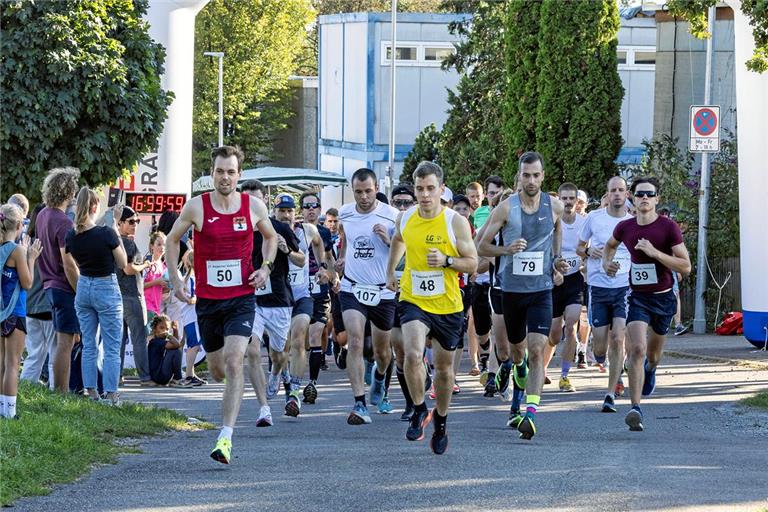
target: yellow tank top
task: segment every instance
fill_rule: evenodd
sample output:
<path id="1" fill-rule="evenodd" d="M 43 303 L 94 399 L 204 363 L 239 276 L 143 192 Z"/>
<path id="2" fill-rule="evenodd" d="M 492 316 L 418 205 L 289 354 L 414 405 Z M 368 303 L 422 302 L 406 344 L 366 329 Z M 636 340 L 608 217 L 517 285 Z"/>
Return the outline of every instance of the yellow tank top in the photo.
<path id="1" fill-rule="evenodd" d="M 437 314 L 449 314 L 463 311 L 463 306 L 457 271 L 450 268 L 437 268 L 428 266 L 427 259 L 429 249 L 434 248 L 448 256 L 457 257 L 456 239 L 452 226 L 453 217 L 457 214 L 451 209 L 443 208 L 442 212 L 433 219 L 425 219 L 419 215 L 418 206 L 414 206 L 403 214 L 400 225 L 400 231 L 406 247 L 404 271 L 400 283 L 400 300 L 409 302 L 430 313 Z"/>

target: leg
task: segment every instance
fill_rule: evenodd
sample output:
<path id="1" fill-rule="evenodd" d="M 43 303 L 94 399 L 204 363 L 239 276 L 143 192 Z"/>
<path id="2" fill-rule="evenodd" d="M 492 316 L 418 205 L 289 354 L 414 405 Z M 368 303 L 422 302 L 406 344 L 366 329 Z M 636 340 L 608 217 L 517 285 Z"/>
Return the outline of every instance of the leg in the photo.
<path id="1" fill-rule="evenodd" d="M 104 389 L 108 397 L 114 399 L 117 392 L 120 374 L 120 351 L 123 335 L 123 310 L 120 298 L 120 292 L 116 282 L 108 286 L 97 285 L 98 295 L 95 305 L 97 310 L 104 353 L 103 368 L 103 379 Z"/>
<path id="2" fill-rule="evenodd" d="M 141 381 L 150 381 L 146 339 L 147 335 L 146 324 L 146 313 L 145 306 L 138 300 L 131 299 L 124 301 L 124 314 L 125 322 L 133 347 L 133 354 L 135 366 L 139 377 Z"/>
<path id="3" fill-rule="evenodd" d="M 474 313 L 470 310 L 469 314 L 468 331 L 468 349 L 471 369 L 475 369 L 478 365 L 479 337 L 476 332 L 474 318 Z"/>
<path id="4" fill-rule="evenodd" d="M 383 373 L 392 361 L 392 350 L 390 342 L 390 331 L 381 330 L 372 324 L 371 326 L 374 356 L 377 368 L 377 373 L 385 374 Z"/>
<path id="5" fill-rule="evenodd" d="M 290 370 L 292 387 L 298 387 L 306 369 L 306 343 L 309 331 L 309 325 L 310 319 L 309 315 L 304 314 L 300 314 L 292 318 L 290 330 Z"/>
<path id="6" fill-rule="evenodd" d="M 608 345 L 609 376 L 608 389 L 609 394 L 614 392 L 622 371 L 624 362 L 624 343 L 626 327 L 626 319 L 617 317 L 613 319 Z"/>
<path id="7" fill-rule="evenodd" d="M 192 347 L 188 347 L 185 356 L 185 378 L 192 378 L 196 376 L 194 368 L 195 362 L 201 346 L 197 345 Z"/>
<path id="8" fill-rule="evenodd" d="M 60 332 L 56 332 L 56 344 L 53 356 L 53 372 L 52 376 L 54 388 L 58 391 L 64 393 L 69 392 L 69 387 L 71 360 L 74 343 L 74 334 Z"/>
<path id="9" fill-rule="evenodd" d="M 405 350 L 404 369 L 406 380 L 413 404 L 417 406 L 424 404 L 424 383 L 426 376 L 423 361 L 423 355 L 426 341 L 427 331 L 427 326 L 420 321 L 414 320 L 402 325 L 402 333 Z"/>
<path id="10" fill-rule="evenodd" d="M 566 307 L 565 314 L 565 327 L 566 343 L 561 355 L 561 366 L 563 375 L 567 377 L 571 364 L 575 358 L 578 341 L 577 336 L 577 327 L 579 319 L 581 306 L 580 304 L 572 304 Z"/>
<path id="11" fill-rule="evenodd" d="M 452 392 L 455 375 L 453 369 L 453 363 L 455 351 L 450 351 L 446 350 L 438 343 L 433 343 L 433 348 L 435 352 L 435 371 L 436 409 L 439 415 L 443 417 L 447 415 L 452 396 Z"/>
<path id="12" fill-rule="evenodd" d="M 529 396 L 540 396 L 543 387 L 544 379 L 544 353 L 547 342 L 547 336 L 539 333 L 529 333 L 527 337 L 528 347 L 529 367 L 530 369 L 527 382 L 526 393 Z"/>
<path id="13" fill-rule="evenodd" d="M 548 343 L 544 351 L 544 367 L 546 371 L 553 357 L 555 350 L 561 339 L 563 331 L 563 316 L 553 318 L 548 339 Z M 564 355 L 562 357 L 564 361 Z"/>
<path id="14" fill-rule="evenodd" d="M 260 407 L 268 406 L 266 392 L 266 379 L 262 365 L 261 354 L 261 343 L 255 338 L 247 347 L 246 351 L 248 359 L 248 369 L 249 377 Z"/>
<path id="15" fill-rule="evenodd" d="M 642 321 L 631 321 L 627 326 L 627 336 L 628 367 L 631 402 L 633 406 L 640 404 L 644 377 L 644 364 L 646 356 L 646 341 L 648 324 Z"/>
<path id="16" fill-rule="evenodd" d="M 28 333 L 26 339 L 26 348 L 27 352 L 20 378 L 33 383 L 39 383 L 41 373 L 48 351 L 48 340 L 46 337 L 44 329 L 44 321 L 28 316 L 26 320 Z"/>
<path id="17" fill-rule="evenodd" d="M 347 371 L 353 393 L 356 398 L 365 396 L 363 350 L 364 336 L 366 318 L 360 311 L 353 309 L 348 309 L 343 312 L 343 320 L 345 325 L 347 336 L 347 347 L 348 351 L 347 362 Z"/>
<path id="18" fill-rule="evenodd" d="M 81 281 L 78 286 L 78 292 L 76 296 L 76 310 L 82 334 L 82 359 L 81 368 L 84 388 L 91 398 L 98 398 L 98 350 L 98 313 L 91 301 L 91 291 L 87 281 Z"/>
<path id="19" fill-rule="evenodd" d="M 15 398 L 17 394 L 21 356 L 24 349 L 26 334 L 21 330 L 17 328 L 11 332 L 11 334 L 0 341 L 5 346 L 2 355 L 3 368 L 2 377 L 2 391 L 0 394 L 4 395 L 8 398 L 12 398 L 12 405 L 13 411 L 9 411 L 9 417 L 13 417 L 15 413 Z"/>
<path id="20" fill-rule="evenodd" d="M 242 399 L 243 391 L 243 362 L 248 342 L 248 338 L 243 336 L 229 335 L 224 338 L 224 345 L 221 357 L 224 367 L 224 371 L 226 378 L 226 383 L 222 403 L 222 422 L 223 426 L 233 428 L 235 424 L 239 411 Z"/>

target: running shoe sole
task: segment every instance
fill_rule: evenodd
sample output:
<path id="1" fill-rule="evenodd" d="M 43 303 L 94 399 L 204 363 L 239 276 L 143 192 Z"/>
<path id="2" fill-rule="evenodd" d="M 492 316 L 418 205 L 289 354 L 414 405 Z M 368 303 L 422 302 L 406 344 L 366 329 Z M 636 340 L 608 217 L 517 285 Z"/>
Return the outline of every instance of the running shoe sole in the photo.
<path id="1" fill-rule="evenodd" d="M 407 408 L 402 414 L 400 418 L 400 421 L 406 422 L 410 421 L 410 420 L 414 413 L 413 409 L 408 410 Z"/>
<path id="2" fill-rule="evenodd" d="M 507 426 L 514 429 L 518 429 L 519 426 L 523 419 L 523 416 L 518 414 L 507 421 Z"/>
<path id="3" fill-rule="evenodd" d="M 479 377 L 479 381 L 482 386 L 484 386 L 487 384 L 489 376 L 488 377 L 488 372 L 482 372 Z"/>
<path id="4" fill-rule="evenodd" d="M 256 427 L 269 427 L 273 426 L 273 424 L 271 420 L 266 418 L 259 418 L 256 423 Z"/>
<path id="5" fill-rule="evenodd" d="M 371 422 L 370 417 L 364 417 L 357 414 L 353 410 L 349 415 L 346 422 L 350 425 L 358 426 L 359 425 L 370 424 Z"/>
<path id="6" fill-rule="evenodd" d="M 317 390 L 315 386 L 309 383 L 303 390 L 303 397 L 304 397 L 303 401 L 308 404 L 315 404 L 317 397 Z"/>
<path id="7" fill-rule="evenodd" d="M 420 424 L 418 429 L 414 429 L 412 425 L 410 425 L 406 432 L 406 438 L 410 441 L 420 441 L 424 439 L 424 429 L 428 426 L 432 419 L 432 411 L 430 410 L 422 420 Z"/>
<path id="8" fill-rule="evenodd" d="M 641 432 L 645 429 L 642 423 L 642 414 L 638 411 L 632 408 L 625 417 L 625 422 L 629 427 L 629 431 L 636 431 Z"/>
<path id="9" fill-rule="evenodd" d="M 300 413 L 300 406 L 297 398 L 293 397 L 286 402 L 285 409 L 285 415 L 292 417 L 298 417 Z"/>
<path id="10" fill-rule="evenodd" d="M 432 437 L 430 441 L 430 447 L 434 454 L 440 455 L 445 453 L 447 449 L 448 445 L 448 438 L 447 434 L 439 436 L 435 433 Z"/>
<path id="11" fill-rule="evenodd" d="M 534 424 L 528 417 L 524 417 L 517 428 L 520 433 L 520 438 L 526 440 L 530 440 L 536 433 L 536 428 Z"/>
<path id="12" fill-rule="evenodd" d="M 229 461 L 220 450 L 216 449 L 210 455 L 212 459 L 220 463 L 225 464 L 229 464 Z"/>
<path id="13" fill-rule="evenodd" d="M 601 412 L 606 413 L 616 413 L 617 411 L 615 404 L 610 402 L 606 400 L 604 400 L 602 407 Z"/>

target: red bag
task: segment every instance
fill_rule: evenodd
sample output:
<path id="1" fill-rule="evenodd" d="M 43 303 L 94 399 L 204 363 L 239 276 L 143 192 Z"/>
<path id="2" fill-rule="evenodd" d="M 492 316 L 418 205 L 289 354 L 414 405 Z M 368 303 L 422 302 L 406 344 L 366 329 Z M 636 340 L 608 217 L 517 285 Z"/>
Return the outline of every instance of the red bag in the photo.
<path id="1" fill-rule="evenodd" d="M 719 335 L 735 335 L 743 333 L 743 314 L 740 312 L 729 312 L 724 314 L 723 319 L 719 326 L 715 328 L 715 333 Z"/>

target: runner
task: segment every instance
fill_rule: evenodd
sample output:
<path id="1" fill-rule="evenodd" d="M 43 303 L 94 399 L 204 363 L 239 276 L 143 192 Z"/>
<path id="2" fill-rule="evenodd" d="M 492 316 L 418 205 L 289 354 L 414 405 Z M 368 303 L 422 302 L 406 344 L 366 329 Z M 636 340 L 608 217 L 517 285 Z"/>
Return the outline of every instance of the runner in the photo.
<path id="1" fill-rule="evenodd" d="M 567 269 L 567 263 L 560 254 L 562 204 L 559 200 L 541 192 L 544 170 L 542 156 L 535 152 L 527 152 L 520 157 L 518 173 L 522 192 L 509 198 L 494 209 L 479 245 L 480 254 L 487 256 L 501 256 L 499 275 L 503 292 L 502 303 L 509 341 L 513 344 L 512 357 L 515 367 L 514 377 L 519 388 L 526 390 L 527 398 L 526 412 L 517 427 L 523 439 L 531 439 L 536 433 L 535 418 L 544 381 L 544 351 L 552 322 L 552 279 L 554 270 L 564 273 Z M 493 237 L 501 230 L 504 245 L 496 246 L 492 244 Z M 527 354 L 521 343 L 527 341 L 528 349 Z M 523 368 L 530 364 L 530 374 Z"/>
<path id="2" fill-rule="evenodd" d="M 631 256 L 631 290 L 627 319 L 629 363 L 628 369 L 631 400 L 631 408 L 624 419 L 631 431 L 640 431 L 644 429 L 642 412 L 640 408 L 641 396 L 650 396 L 655 389 L 656 369 L 661 359 L 668 331 L 676 310 L 676 298 L 673 291 L 673 271 L 686 275 L 692 270 L 689 255 L 684 243 L 679 226 L 672 220 L 657 214 L 656 207 L 659 201 L 660 189 L 658 179 L 651 177 L 642 177 L 634 180 L 631 189 L 638 217 L 619 223 L 607 243 L 602 260 L 603 269 L 613 278 L 621 268 L 621 264 L 613 259 L 620 242 L 624 243 Z"/>
<path id="3" fill-rule="evenodd" d="M 555 276 L 555 286 L 552 291 L 553 309 L 553 318 L 549 336 L 549 342 L 545 350 L 545 372 L 551 360 L 556 347 L 559 343 L 564 329 L 566 343 L 561 352 L 561 375 L 558 386 L 561 391 L 574 392 L 575 388 L 570 381 L 568 375 L 576 354 L 577 344 L 577 328 L 582 308 L 584 279 L 581 273 L 582 259 L 576 252 L 582 227 L 586 221 L 585 217 L 576 214 L 575 210 L 578 188 L 573 183 L 563 183 L 558 190 L 558 196 L 564 207 L 562 219 L 562 254 L 568 265 L 567 273 Z"/>
<path id="4" fill-rule="evenodd" d="M 412 441 L 423 439 L 425 426 L 429 423 L 433 415 L 427 408 L 421 386 L 424 381 L 422 358 L 427 335 L 436 341 L 433 345 L 436 374 L 435 382 L 437 402 L 434 412 L 435 427 L 430 446 L 435 455 L 445 453 L 448 443 L 446 422 L 454 384 L 453 360 L 455 351 L 461 340 L 463 320 L 463 307 L 458 278 L 459 273 L 471 274 L 477 270 L 477 256 L 468 221 L 440 203 L 440 198 L 445 189 L 442 169 L 436 164 L 424 161 L 419 164 L 413 174 L 418 205 L 399 215 L 387 268 L 387 287 L 393 291 L 399 290 L 395 267 L 405 252 L 405 266 L 402 277 L 398 307 L 401 317 L 406 354 L 405 363 L 406 378 L 415 409 L 405 436 Z"/>
<path id="5" fill-rule="evenodd" d="M 618 246 L 615 258 L 620 264 L 620 269 L 616 276 L 610 278 L 602 268 L 603 251 L 615 228 L 621 221 L 633 218 L 627 212 L 625 201 L 628 194 L 626 182 L 623 178 L 617 176 L 610 179 L 607 184 L 608 207 L 589 212 L 579 237 L 578 255 L 587 258 L 587 274 L 589 311 L 588 316 L 592 329 L 592 350 L 598 364 L 603 364 L 608 356 L 608 388 L 602 406 L 602 412 L 616 412 L 614 399 L 623 393 L 623 383 L 619 383 L 624 361 L 624 344 L 629 286 L 628 280 L 630 263 L 630 255 L 623 243 Z"/>
<path id="6" fill-rule="evenodd" d="M 231 438 L 243 395 L 243 361 L 252 331 L 252 325 L 255 313 L 255 289 L 264 286 L 272 269 L 277 247 L 277 236 L 268 218 L 266 208 L 262 202 L 235 189 L 242 172 L 243 153 L 238 147 L 222 146 L 212 152 L 212 172 L 214 191 L 190 199 L 183 208 L 168 237 L 166 254 L 171 284 L 176 296 L 183 301 L 188 301 L 178 267 L 180 241 L 190 227 L 195 226 L 195 273 L 198 278 L 196 312 L 211 375 L 218 381 L 227 378 L 222 400 L 222 428 L 211 458 L 226 465 L 230 462 L 232 445 Z M 254 272 L 252 260 L 253 233 L 257 228 L 264 238 L 262 250 L 264 264 Z"/>
<path id="7" fill-rule="evenodd" d="M 374 355 L 376 368 L 370 391 L 371 405 L 378 405 L 384 396 L 385 376 L 381 371 L 388 367 L 392 358 L 390 332 L 394 323 L 395 311 L 394 292 L 386 288 L 387 259 L 389 254 L 389 234 L 394 224 L 398 213 L 396 209 L 377 200 L 378 185 L 375 173 L 369 169 L 364 168 L 356 170 L 351 179 L 355 202 L 343 205 L 339 212 L 339 228 L 343 241 L 338 267 L 343 269 L 340 298 L 343 320 L 348 336 L 347 370 L 356 403 L 346 421 L 352 426 L 372 423 L 365 400 L 363 350 L 366 320 L 370 320 Z"/>

